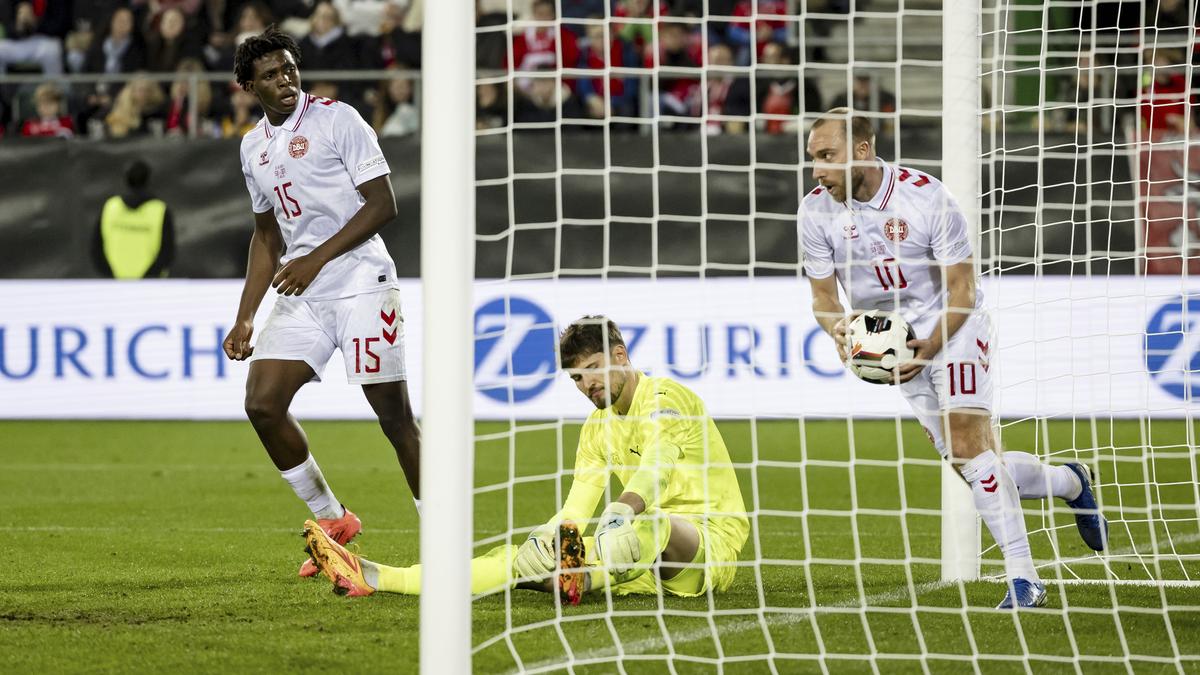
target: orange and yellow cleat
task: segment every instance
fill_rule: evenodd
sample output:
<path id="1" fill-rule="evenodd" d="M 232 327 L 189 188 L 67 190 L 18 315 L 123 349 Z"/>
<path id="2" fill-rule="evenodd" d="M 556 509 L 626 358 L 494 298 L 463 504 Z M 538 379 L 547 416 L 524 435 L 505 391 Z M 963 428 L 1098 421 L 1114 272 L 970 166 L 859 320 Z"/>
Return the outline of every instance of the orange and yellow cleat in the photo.
<path id="1" fill-rule="evenodd" d="M 318 571 L 333 582 L 335 594 L 357 597 L 370 595 L 376 590 L 368 585 L 363 574 L 360 556 L 350 552 L 335 540 L 316 522 L 309 520 L 305 522 L 303 534 L 306 542 L 306 550 Z"/>
<path id="2" fill-rule="evenodd" d="M 316 521 L 322 530 L 326 533 L 337 543 L 343 546 L 351 541 L 357 534 L 361 532 L 362 526 L 360 519 L 352 512 L 343 506 L 345 513 L 340 519 L 320 519 Z M 311 558 L 303 562 L 298 574 L 301 577 L 313 577 L 319 573 Z"/>
<path id="3" fill-rule="evenodd" d="M 585 581 L 588 570 L 586 569 L 584 541 L 579 529 L 572 521 L 566 520 L 559 524 L 558 538 L 559 552 L 558 596 L 561 604 L 579 605 L 585 590 Z"/>

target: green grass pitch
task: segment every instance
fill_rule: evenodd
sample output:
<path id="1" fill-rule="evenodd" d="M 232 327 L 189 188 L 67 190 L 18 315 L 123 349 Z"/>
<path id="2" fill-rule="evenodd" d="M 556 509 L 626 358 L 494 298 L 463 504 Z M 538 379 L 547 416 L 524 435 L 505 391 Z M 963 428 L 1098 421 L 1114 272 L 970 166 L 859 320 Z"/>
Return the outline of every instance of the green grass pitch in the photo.
<path id="1" fill-rule="evenodd" d="M 574 655 L 577 673 L 654 673 L 878 672 L 964 672 L 975 663 L 985 672 L 1039 672 L 1100 672 L 1200 672 L 1200 587 L 1051 584 L 1048 609 L 1016 615 L 989 610 L 1004 593 L 997 583 L 938 584 L 940 488 L 935 454 L 914 422 L 793 421 L 719 422 L 738 469 L 747 506 L 759 513 L 733 589 L 711 599 L 588 597 L 581 606 L 557 610 L 547 595 L 523 591 L 478 599 L 473 607 L 476 672 L 551 669 Z M 4 422 L 0 424 L 0 524 L 0 672 L 405 672 L 417 669 L 418 598 L 382 595 L 355 600 L 333 596 L 327 583 L 294 576 L 303 556 L 299 529 L 308 512 L 282 483 L 247 423 Z M 1200 580 L 1196 452 L 1184 422 L 1023 423 L 1005 427 L 1005 445 L 1091 460 L 1101 473 L 1103 504 L 1113 523 L 1111 572 L 1125 579 Z M 313 449 L 336 492 L 365 522 L 359 550 L 372 559 L 397 564 L 417 561 L 418 521 L 398 465 L 373 423 L 305 423 Z M 571 467 L 577 425 L 477 425 L 475 539 L 487 543 L 502 537 L 510 521 L 527 528 L 556 510 L 557 466 Z M 1087 558 L 1067 511 L 1027 516 L 1036 558 Z M 1042 571 L 1045 578 L 1104 575 L 1093 558 Z M 997 571 L 993 549 L 986 554 L 985 573 Z"/>

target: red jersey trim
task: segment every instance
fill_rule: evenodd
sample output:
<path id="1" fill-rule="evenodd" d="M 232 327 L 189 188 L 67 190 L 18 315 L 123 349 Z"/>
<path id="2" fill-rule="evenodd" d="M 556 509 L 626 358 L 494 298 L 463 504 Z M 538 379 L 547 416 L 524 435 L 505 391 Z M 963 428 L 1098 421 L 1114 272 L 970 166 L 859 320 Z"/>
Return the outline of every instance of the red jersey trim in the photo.
<path id="1" fill-rule="evenodd" d="M 306 96 L 304 105 L 302 109 L 295 125 L 291 130 L 292 132 L 296 132 L 301 124 L 301 123 L 306 112 L 314 98 L 314 97 L 310 95 Z"/>
<path id="2" fill-rule="evenodd" d="M 880 209 L 881 210 L 885 209 L 894 191 L 896 180 L 896 175 L 894 169 L 889 173 L 891 173 L 889 185 L 881 204 Z"/>

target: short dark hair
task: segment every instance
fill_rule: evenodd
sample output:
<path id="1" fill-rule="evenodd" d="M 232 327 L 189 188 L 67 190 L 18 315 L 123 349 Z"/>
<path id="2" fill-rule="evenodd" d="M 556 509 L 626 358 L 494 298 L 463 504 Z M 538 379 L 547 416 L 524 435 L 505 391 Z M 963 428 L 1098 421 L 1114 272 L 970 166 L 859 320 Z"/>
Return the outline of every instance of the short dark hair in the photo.
<path id="1" fill-rule="evenodd" d="M 127 166 L 125 173 L 125 180 L 128 187 L 135 190 L 145 188 L 148 183 L 151 171 L 149 165 L 144 161 L 140 159 L 136 159 Z"/>
<path id="2" fill-rule="evenodd" d="M 855 145 L 864 141 L 874 145 L 875 130 L 873 124 L 866 116 L 855 114 L 849 107 L 837 107 L 827 111 L 814 122 L 811 128 L 814 130 L 828 122 L 840 122 L 844 131 L 847 117 L 849 117 L 849 124 L 852 134 L 852 140 Z"/>
<path id="3" fill-rule="evenodd" d="M 610 351 L 616 346 L 626 346 L 616 322 L 602 315 L 589 315 L 581 318 L 572 323 L 560 334 L 559 341 L 560 364 L 563 369 L 570 368 L 580 360 L 597 353 L 605 352 L 605 346 Z"/>
<path id="4" fill-rule="evenodd" d="M 274 51 L 285 50 L 291 53 L 298 64 L 301 58 L 299 47 L 293 38 L 288 34 L 279 30 L 272 24 L 265 29 L 261 34 L 249 37 L 236 49 L 234 67 L 234 71 L 237 83 L 245 90 L 249 91 L 249 85 L 254 77 L 254 61 Z"/>

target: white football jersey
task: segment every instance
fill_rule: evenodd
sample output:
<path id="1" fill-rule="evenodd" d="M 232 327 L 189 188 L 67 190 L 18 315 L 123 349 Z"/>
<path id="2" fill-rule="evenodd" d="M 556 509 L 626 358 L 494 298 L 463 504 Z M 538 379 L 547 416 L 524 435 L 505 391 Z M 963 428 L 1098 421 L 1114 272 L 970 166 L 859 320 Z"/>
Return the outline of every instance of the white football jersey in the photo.
<path id="1" fill-rule="evenodd" d="M 806 274 L 818 280 L 835 273 L 851 308 L 857 310 L 881 309 L 899 312 L 912 326 L 918 338 L 927 338 L 939 319 L 944 308 L 942 267 L 965 261 L 972 253 L 966 221 L 955 199 L 939 180 L 921 172 L 880 162 L 884 176 L 878 191 L 867 203 L 852 199 L 846 204 L 836 201 L 825 188 L 817 187 L 802 200 L 798 219 Z M 983 292 L 977 284 L 975 309 L 982 312 Z"/>
<path id="2" fill-rule="evenodd" d="M 279 127 L 271 126 L 265 116 L 241 141 L 241 163 L 255 214 L 273 210 L 285 243 L 281 264 L 310 252 L 339 231 L 366 202 L 355 187 L 371 179 L 391 173 L 374 132 L 351 105 L 302 93 L 294 113 Z M 397 286 L 395 265 L 378 233 L 360 245 L 328 262 L 301 297 L 310 300 L 335 299 Z"/>

